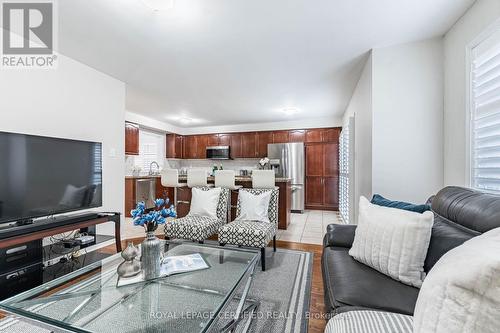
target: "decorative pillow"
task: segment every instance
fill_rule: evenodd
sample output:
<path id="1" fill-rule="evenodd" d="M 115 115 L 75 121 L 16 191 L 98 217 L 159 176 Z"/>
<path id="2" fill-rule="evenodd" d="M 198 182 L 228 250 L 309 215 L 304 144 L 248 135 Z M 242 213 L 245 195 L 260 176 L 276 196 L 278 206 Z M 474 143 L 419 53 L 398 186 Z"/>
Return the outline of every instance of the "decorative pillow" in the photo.
<path id="1" fill-rule="evenodd" d="M 446 253 L 432 268 L 423 284 L 418 297 L 414 317 L 414 333 L 453 332 L 475 332 L 488 333 L 499 332 L 500 326 L 500 228 L 497 228 L 473 238 Z"/>
<path id="2" fill-rule="evenodd" d="M 235 220 L 258 221 L 270 223 L 268 213 L 269 207 L 272 191 L 267 191 L 260 194 L 254 194 L 244 190 L 239 190 L 240 209 L 240 213 Z"/>
<path id="3" fill-rule="evenodd" d="M 418 205 L 410 203 L 399 201 L 393 201 L 389 200 L 378 194 L 374 194 L 370 203 L 375 204 L 380 206 L 396 208 L 406 210 L 421 213 L 425 213 L 423 212 L 428 211 L 432 208 L 429 205 L 425 204 Z"/>
<path id="4" fill-rule="evenodd" d="M 371 204 L 365 197 L 361 197 L 359 205 L 359 216 L 353 245 L 349 252 L 353 258 L 397 280 L 409 285 L 420 287 L 425 276 L 423 267 L 430 240 L 434 217 L 432 211 L 421 214 L 394 208 L 383 207 Z"/>
<path id="5" fill-rule="evenodd" d="M 192 189 L 192 195 L 189 215 L 202 216 L 210 217 L 217 219 L 217 207 L 219 200 L 221 192 L 221 188 L 215 188 L 207 190 L 204 190 L 194 187 Z"/>

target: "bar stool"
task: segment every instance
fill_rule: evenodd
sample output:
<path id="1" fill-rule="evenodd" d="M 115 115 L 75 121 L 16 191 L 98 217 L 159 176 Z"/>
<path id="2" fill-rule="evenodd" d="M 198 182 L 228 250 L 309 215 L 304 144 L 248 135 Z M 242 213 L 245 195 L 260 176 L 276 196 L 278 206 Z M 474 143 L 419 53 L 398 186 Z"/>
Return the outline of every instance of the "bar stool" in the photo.
<path id="1" fill-rule="evenodd" d="M 276 187 L 275 182 L 275 171 L 273 170 L 253 170 L 252 173 L 252 187 L 254 188 L 265 189 L 273 189 Z"/>
<path id="2" fill-rule="evenodd" d="M 177 210 L 177 205 L 179 202 L 177 199 L 177 192 L 178 188 L 182 188 L 187 186 L 187 184 L 185 183 L 179 183 L 179 179 L 178 170 L 176 169 L 164 169 L 161 174 L 161 182 L 162 186 L 166 187 L 170 187 L 174 188 L 174 205 Z M 182 203 L 186 203 L 188 202 L 182 201 L 180 202 Z"/>
<path id="3" fill-rule="evenodd" d="M 207 174 L 206 170 L 202 169 L 188 169 L 187 176 L 187 185 L 189 188 L 198 187 L 208 187 Z"/>
<path id="4" fill-rule="evenodd" d="M 231 220 L 231 209 L 237 207 L 231 205 L 231 199 L 233 191 L 237 191 L 244 186 L 239 185 L 235 185 L 235 170 L 216 170 L 215 173 L 215 187 L 226 188 L 230 190 L 230 193 L 228 201 L 228 222 L 232 221 Z"/>

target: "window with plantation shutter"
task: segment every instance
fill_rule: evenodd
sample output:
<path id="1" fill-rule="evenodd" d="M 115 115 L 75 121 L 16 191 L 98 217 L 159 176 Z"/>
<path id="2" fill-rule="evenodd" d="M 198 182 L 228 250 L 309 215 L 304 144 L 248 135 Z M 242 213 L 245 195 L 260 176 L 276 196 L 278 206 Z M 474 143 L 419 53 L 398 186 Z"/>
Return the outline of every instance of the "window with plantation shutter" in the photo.
<path id="1" fill-rule="evenodd" d="M 470 138 L 471 174 L 471 187 L 483 191 L 500 193 L 500 32 L 497 32 L 473 48 L 471 54 L 471 87 L 470 92 L 471 112 L 470 116 L 471 132 Z"/>

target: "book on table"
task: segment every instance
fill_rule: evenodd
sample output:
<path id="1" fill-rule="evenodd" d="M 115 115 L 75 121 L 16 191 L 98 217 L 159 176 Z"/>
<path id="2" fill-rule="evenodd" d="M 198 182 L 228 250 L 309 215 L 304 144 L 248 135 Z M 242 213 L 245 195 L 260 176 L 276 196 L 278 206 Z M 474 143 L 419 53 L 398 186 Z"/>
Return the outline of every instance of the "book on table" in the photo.
<path id="1" fill-rule="evenodd" d="M 163 258 L 160 265 L 160 273 L 158 278 L 166 277 L 177 274 L 191 272 L 206 269 L 210 267 L 205 261 L 202 256 L 198 252 L 193 254 L 176 256 L 171 256 Z M 145 281 L 144 276 L 142 270 L 138 275 L 131 277 L 126 278 L 124 277 L 119 277 L 117 283 L 117 287 L 143 282 Z"/>

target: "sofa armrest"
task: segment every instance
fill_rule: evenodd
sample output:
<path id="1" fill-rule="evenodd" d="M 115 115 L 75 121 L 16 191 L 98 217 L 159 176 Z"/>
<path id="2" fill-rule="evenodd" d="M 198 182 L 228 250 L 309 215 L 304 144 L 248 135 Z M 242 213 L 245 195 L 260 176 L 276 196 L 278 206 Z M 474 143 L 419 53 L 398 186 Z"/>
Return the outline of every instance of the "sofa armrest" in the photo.
<path id="1" fill-rule="evenodd" d="M 352 246 L 354 240 L 355 232 L 357 225 L 347 225 L 331 224 L 327 226 L 327 233 L 325 234 L 323 243 L 324 247 L 333 246 L 349 248 Z"/>

